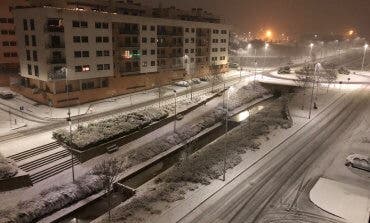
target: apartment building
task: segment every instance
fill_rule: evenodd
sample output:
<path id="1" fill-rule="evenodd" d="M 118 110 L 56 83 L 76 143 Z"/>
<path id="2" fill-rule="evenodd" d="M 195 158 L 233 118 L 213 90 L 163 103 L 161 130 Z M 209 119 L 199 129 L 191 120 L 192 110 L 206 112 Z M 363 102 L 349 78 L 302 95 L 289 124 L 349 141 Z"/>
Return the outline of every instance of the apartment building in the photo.
<path id="1" fill-rule="evenodd" d="M 26 0 L 1 0 L 0 9 L 0 86 L 5 86 L 9 85 L 10 77 L 19 74 L 19 65 L 17 43 L 15 33 L 14 20 L 13 16 L 11 12 L 15 7 L 20 6 L 26 6 L 27 4 Z"/>
<path id="2" fill-rule="evenodd" d="M 40 7 L 20 8 L 13 11 L 15 20 L 16 32 L 18 43 L 21 80 L 16 84 L 12 85 L 12 89 L 38 102 L 58 107 L 93 101 L 114 96 L 157 87 L 193 77 L 198 77 L 211 74 L 211 70 L 217 69 L 221 72 L 227 71 L 228 56 L 229 26 L 218 23 L 180 20 L 182 19 L 153 18 L 149 16 L 133 15 L 78 7 L 74 8 L 63 8 L 44 6 Z"/>

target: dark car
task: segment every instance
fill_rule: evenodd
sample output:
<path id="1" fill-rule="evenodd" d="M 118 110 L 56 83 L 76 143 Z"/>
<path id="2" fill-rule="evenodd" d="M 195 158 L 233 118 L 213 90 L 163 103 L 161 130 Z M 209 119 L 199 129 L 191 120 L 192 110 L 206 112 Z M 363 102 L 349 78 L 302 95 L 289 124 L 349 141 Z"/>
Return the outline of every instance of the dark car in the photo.
<path id="1" fill-rule="evenodd" d="M 0 94 L 0 98 L 5 99 L 12 99 L 14 97 L 13 93 L 4 91 L 1 91 Z"/>

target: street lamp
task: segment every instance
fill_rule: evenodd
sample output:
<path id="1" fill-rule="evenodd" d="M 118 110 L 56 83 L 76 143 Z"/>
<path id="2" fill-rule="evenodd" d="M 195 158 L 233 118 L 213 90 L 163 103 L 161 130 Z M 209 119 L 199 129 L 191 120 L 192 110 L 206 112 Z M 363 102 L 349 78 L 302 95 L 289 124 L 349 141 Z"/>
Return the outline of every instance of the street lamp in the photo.
<path id="1" fill-rule="evenodd" d="M 176 124 L 177 120 L 177 92 L 178 91 L 174 90 L 173 91 L 175 95 L 175 113 L 174 128 L 174 133 L 176 133 L 176 126 L 177 122 Z"/>
<path id="2" fill-rule="evenodd" d="M 227 145 L 228 126 L 229 106 L 229 100 L 230 94 L 234 91 L 234 87 L 232 86 L 228 89 L 227 93 L 226 102 L 226 109 L 225 126 L 225 131 L 224 148 L 224 155 L 223 157 L 224 161 L 223 166 L 223 181 L 227 180 L 226 179 L 226 165 Z"/>
<path id="3" fill-rule="evenodd" d="M 67 96 L 68 108 L 68 114 L 67 112 L 68 117 L 66 119 L 69 125 L 69 132 L 70 142 L 72 145 L 72 127 L 71 112 L 69 96 L 69 92 L 68 75 L 68 69 L 67 67 L 63 67 L 62 69 L 65 73 L 66 87 Z M 73 153 L 70 149 L 71 157 L 72 174 L 73 182 L 75 182 L 74 162 L 74 158 Z"/>
<path id="4" fill-rule="evenodd" d="M 312 52 L 314 45 L 313 43 L 310 43 L 309 48 L 310 46 L 309 57 L 312 61 Z"/>
<path id="5" fill-rule="evenodd" d="M 267 66 L 266 61 L 267 55 L 267 51 L 269 47 L 269 43 L 265 43 L 264 48 L 264 64 L 263 71 L 264 71 L 266 64 Z"/>
<path id="6" fill-rule="evenodd" d="M 311 95 L 311 99 L 309 113 L 309 119 L 311 118 L 312 108 L 313 101 L 313 97 L 315 85 L 317 72 L 319 72 L 320 68 L 321 68 L 321 64 L 319 63 L 318 62 L 315 66 L 314 75 L 314 79 L 311 81 L 313 82 Z"/>
<path id="7" fill-rule="evenodd" d="M 361 71 L 365 70 L 364 69 L 364 64 L 366 55 L 367 49 L 369 45 L 367 44 L 365 44 L 364 47 L 364 52 L 363 56 L 362 65 Z"/>

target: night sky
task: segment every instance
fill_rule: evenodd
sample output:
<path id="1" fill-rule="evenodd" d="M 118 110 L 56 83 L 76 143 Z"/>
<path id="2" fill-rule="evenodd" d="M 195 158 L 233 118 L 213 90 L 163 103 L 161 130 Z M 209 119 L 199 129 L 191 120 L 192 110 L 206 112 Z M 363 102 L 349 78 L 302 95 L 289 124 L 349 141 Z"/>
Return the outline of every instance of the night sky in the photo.
<path id="1" fill-rule="evenodd" d="M 276 33 L 288 33 L 292 35 L 307 33 L 320 33 L 324 34 L 337 33 L 342 33 L 351 28 L 355 29 L 363 36 L 370 38 L 370 0 L 141 0 L 142 3 L 157 6 L 160 1 L 163 6 L 174 6 L 184 9 L 189 9 L 195 7 L 203 8 L 218 15 L 222 15 L 225 19 L 226 23 L 233 25 L 238 29 L 242 31 L 256 31 L 262 28 L 271 29 Z"/>

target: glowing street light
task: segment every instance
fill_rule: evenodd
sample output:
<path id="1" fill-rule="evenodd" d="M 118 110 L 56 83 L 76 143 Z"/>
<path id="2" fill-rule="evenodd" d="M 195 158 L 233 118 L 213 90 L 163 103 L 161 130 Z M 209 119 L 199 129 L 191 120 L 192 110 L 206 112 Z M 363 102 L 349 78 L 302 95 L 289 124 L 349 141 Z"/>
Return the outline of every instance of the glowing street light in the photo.
<path id="1" fill-rule="evenodd" d="M 271 39 L 273 35 L 272 31 L 271 30 L 267 30 L 265 34 L 266 38 L 266 39 L 271 40 Z"/>
<path id="2" fill-rule="evenodd" d="M 349 30 L 348 33 L 349 36 L 352 36 L 354 34 L 354 30 Z"/>
<path id="3" fill-rule="evenodd" d="M 367 49 L 369 46 L 370 45 L 366 44 L 364 46 L 364 51 L 362 65 L 361 71 L 362 70 L 363 72 L 364 68 L 364 64 L 366 55 Z"/>

